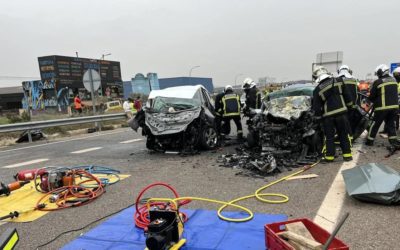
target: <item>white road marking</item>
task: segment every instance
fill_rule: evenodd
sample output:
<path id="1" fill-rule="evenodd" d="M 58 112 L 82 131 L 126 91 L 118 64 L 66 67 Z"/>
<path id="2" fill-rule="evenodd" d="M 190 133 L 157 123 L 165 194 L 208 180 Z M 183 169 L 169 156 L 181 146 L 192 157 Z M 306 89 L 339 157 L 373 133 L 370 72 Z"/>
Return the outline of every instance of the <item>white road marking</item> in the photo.
<path id="1" fill-rule="evenodd" d="M 11 165 L 3 166 L 2 168 L 8 169 L 10 168 L 14 168 L 30 165 L 42 162 L 48 161 L 50 159 L 45 158 L 43 159 L 38 159 L 25 162 L 13 164 Z"/>
<path id="2" fill-rule="evenodd" d="M 131 139 L 133 140 L 129 140 L 120 142 L 122 144 L 126 144 L 136 142 L 144 140 L 142 139 Z"/>
<path id="3" fill-rule="evenodd" d="M 108 133 L 101 133 L 94 135 L 84 137 L 76 138 L 71 139 L 47 143 L 46 144 L 34 145 L 20 148 L 5 150 L 0 151 L 0 154 L 8 152 L 16 151 L 33 148 L 39 147 L 48 146 L 55 144 L 66 142 L 74 141 L 78 140 L 82 140 L 95 137 L 109 135 L 125 132 L 130 131 L 128 130 L 124 130 L 120 131 L 116 131 Z"/>
<path id="4" fill-rule="evenodd" d="M 362 144 L 357 145 L 352 148 L 353 155 L 353 161 L 349 162 L 344 162 L 340 168 L 333 182 L 322 203 L 314 219 L 315 224 L 316 223 L 329 232 L 332 232 L 337 222 L 346 197 L 346 192 L 345 185 L 343 177 L 341 173 L 344 170 L 352 168 L 356 166 L 359 157 Z"/>
<path id="5" fill-rule="evenodd" d="M 71 154 L 79 154 L 93 151 L 101 149 L 103 147 L 91 147 L 93 148 L 89 148 L 77 151 L 71 152 Z"/>

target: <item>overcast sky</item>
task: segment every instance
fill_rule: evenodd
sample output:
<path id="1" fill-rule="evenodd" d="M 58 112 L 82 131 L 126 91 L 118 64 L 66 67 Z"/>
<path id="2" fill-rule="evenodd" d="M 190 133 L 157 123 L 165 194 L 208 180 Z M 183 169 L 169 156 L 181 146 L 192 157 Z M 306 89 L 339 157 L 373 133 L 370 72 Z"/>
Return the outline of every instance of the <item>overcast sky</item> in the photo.
<path id="1" fill-rule="evenodd" d="M 197 65 L 201 66 L 193 70 L 192 76 L 212 77 L 215 85 L 233 84 L 236 74 L 244 73 L 238 79 L 238 84 L 247 76 L 257 79 L 264 76 L 275 77 L 280 80 L 310 79 L 311 63 L 316 60 L 316 54 L 321 52 L 344 51 L 344 62 L 352 68 L 356 76 L 363 78 L 368 73 L 373 71 L 378 64 L 396 62 L 400 62 L 400 32 L 396 29 L 400 19 L 399 2 L 394 0 L 379 1 L 375 0 L 337 0 L 333 1 L 315 0 L 147 0 L 98 0 L 94 1 L 78 0 L 0 0 L 0 46 L 1 50 L 0 76 L 39 76 L 37 57 L 54 54 L 72 56 L 78 51 L 80 57 L 100 58 L 102 54 L 113 53 L 105 59 L 120 61 L 123 79 L 128 80 L 137 73 L 157 72 L 160 78 L 182 76 L 187 76 L 191 67 Z M 0 87 L 13 82 L 0 77 Z"/>

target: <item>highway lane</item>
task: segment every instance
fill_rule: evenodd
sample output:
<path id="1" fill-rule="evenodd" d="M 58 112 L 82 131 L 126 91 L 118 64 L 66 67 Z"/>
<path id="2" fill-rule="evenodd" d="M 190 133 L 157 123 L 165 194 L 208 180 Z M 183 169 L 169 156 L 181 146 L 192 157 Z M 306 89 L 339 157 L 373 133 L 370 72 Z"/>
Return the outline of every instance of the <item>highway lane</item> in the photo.
<path id="1" fill-rule="evenodd" d="M 77 136 L 70 138 L 74 140 L 49 145 L 15 150 L 11 147 L 0 151 L 0 158 L 1 166 L 16 164 L 36 159 L 47 158 L 45 162 L 33 164 L 29 167 L 38 167 L 47 165 L 60 166 L 67 166 L 93 164 L 113 167 L 131 175 L 128 179 L 108 188 L 107 193 L 94 202 L 86 206 L 62 211 L 53 212 L 31 223 L 15 224 L 9 223 L 0 227 L 0 231 L 7 227 L 16 226 L 21 235 L 20 249 L 32 249 L 36 246 L 44 243 L 60 233 L 69 229 L 78 228 L 105 215 L 127 206 L 133 202 L 141 188 L 155 181 L 163 181 L 174 185 L 181 195 L 193 195 L 228 200 L 254 192 L 257 188 L 288 173 L 281 174 L 263 179 L 257 179 L 235 175 L 235 170 L 219 167 L 216 161 L 218 155 L 224 153 L 235 152 L 234 147 L 229 147 L 217 153 L 209 152 L 203 152 L 199 155 L 184 157 L 175 155 L 149 154 L 145 149 L 145 140 L 138 134 L 128 129 L 119 129 L 110 134 L 105 133 L 94 137 Z M 246 201 L 242 203 L 256 212 L 269 213 L 285 213 L 291 218 L 307 217 L 311 219 L 315 217 L 342 164 L 341 159 L 333 164 L 321 164 L 306 172 L 320 175 L 315 179 L 286 181 L 270 188 L 266 192 L 275 192 L 289 195 L 290 199 L 289 203 L 274 205 L 261 203 L 254 200 Z M 393 208 L 364 204 L 345 197 L 344 207 L 339 214 L 349 210 L 352 214 L 339 236 L 356 249 L 366 249 L 365 246 L 374 245 L 373 242 L 385 240 L 383 236 L 369 240 L 364 240 L 364 235 L 360 235 L 360 230 L 370 237 L 374 236 L 373 232 L 375 220 L 368 211 L 372 210 L 376 213 L 380 213 L 379 221 L 389 221 L 394 213 Z M 55 249 L 62 246 L 79 235 L 80 232 L 65 235 L 44 249 Z M 11 176 L 18 170 L 28 168 L 24 166 L 9 169 L 0 168 L 0 175 L 7 180 L 12 180 Z M 216 205 L 196 202 L 187 206 L 193 208 L 217 209 Z M 394 239 L 384 246 L 392 246 L 396 243 Z M 156 191 L 157 195 L 170 195 L 161 191 Z M 361 218 L 357 215 L 364 214 L 369 217 Z M 70 153 L 83 150 L 82 153 L 74 154 Z M 359 161 L 365 161 L 366 157 L 362 156 Z M 384 153 L 382 148 L 376 155 Z M 358 227 L 361 220 L 363 227 Z M 98 149 L 85 151 L 94 148 Z"/>

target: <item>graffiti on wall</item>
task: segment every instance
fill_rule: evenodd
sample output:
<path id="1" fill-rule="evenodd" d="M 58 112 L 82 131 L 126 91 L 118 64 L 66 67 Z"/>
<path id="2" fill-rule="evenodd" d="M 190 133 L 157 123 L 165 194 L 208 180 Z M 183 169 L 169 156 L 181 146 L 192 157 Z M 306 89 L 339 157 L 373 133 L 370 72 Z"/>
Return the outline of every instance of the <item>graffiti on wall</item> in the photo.
<path id="1" fill-rule="evenodd" d="M 26 81 L 22 83 L 24 91 L 24 97 L 22 101 L 23 108 L 27 110 L 29 106 L 33 110 L 43 110 L 53 107 L 53 108 L 58 107 L 59 111 L 65 111 L 69 105 L 68 94 L 68 88 L 62 88 L 57 91 L 56 88 L 56 82 L 52 80 L 53 81 Z"/>

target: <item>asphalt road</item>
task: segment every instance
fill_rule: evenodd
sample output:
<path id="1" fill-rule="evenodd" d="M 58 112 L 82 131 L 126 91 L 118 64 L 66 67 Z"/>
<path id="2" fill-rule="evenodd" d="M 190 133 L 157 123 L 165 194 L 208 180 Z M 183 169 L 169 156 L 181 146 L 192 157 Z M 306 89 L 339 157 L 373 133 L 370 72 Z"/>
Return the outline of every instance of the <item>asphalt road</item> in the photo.
<path id="1" fill-rule="evenodd" d="M 81 227 L 108 214 L 115 212 L 133 203 L 139 191 L 147 185 L 157 181 L 167 182 L 175 187 L 182 196 L 196 196 L 213 198 L 227 201 L 245 195 L 252 194 L 258 188 L 289 173 L 285 173 L 263 179 L 235 175 L 236 170 L 220 167 L 216 161 L 218 155 L 228 152 L 234 152 L 234 146 L 228 147 L 216 152 L 203 152 L 198 155 L 184 157 L 176 155 L 160 154 L 150 154 L 145 148 L 145 139 L 130 129 L 126 128 L 94 134 L 70 137 L 51 142 L 43 142 L 0 148 L 0 174 L 2 182 L 11 182 L 14 174 L 20 170 L 48 166 L 98 165 L 112 167 L 132 176 L 117 184 L 107 188 L 107 192 L 99 199 L 85 206 L 50 213 L 31 223 L 8 223 L 0 226 L 0 233 L 9 227 L 16 227 L 21 238 L 17 249 L 34 249 L 65 231 Z M 340 214 L 350 211 L 350 217 L 337 236 L 344 241 L 353 249 L 400 249 L 397 238 L 399 234 L 397 207 L 362 203 L 346 196 Z M 264 204 L 253 199 L 241 203 L 255 212 L 264 213 L 282 213 L 288 215 L 289 219 L 306 217 L 312 219 L 316 216 L 332 183 L 342 164 L 341 159 L 337 159 L 333 164 L 320 164 L 306 172 L 306 174 L 316 173 L 318 178 L 286 181 L 269 188 L 267 192 L 287 194 L 290 198 L 289 202 L 284 204 Z M 386 148 L 377 146 L 370 148 L 363 147 L 357 164 L 372 162 L 381 162 L 400 171 L 399 154 L 385 160 Z M 93 228 L 96 224 L 84 230 L 64 235 L 43 249 L 58 249 L 81 234 Z M 217 209 L 217 205 L 201 202 L 193 202 L 187 207 L 194 208 Z M 25 166 L 15 165 L 27 162 L 34 162 L 39 159 L 43 161 Z M 158 190 L 157 196 L 169 194 Z M 13 168 L 2 168 L 5 166 L 13 166 Z M 154 191 L 149 196 L 155 195 Z M 378 139 L 382 143 L 386 141 Z"/>

